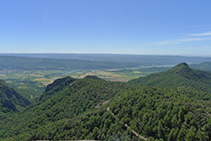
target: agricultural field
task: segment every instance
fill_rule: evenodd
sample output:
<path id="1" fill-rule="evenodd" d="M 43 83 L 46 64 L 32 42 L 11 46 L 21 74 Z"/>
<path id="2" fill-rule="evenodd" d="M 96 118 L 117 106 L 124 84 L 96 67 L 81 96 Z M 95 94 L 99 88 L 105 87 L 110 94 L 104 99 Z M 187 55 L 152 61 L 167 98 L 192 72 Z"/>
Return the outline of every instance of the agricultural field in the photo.
<path id="1" fill-rule="evenodd" d="M 132 70 L 130 71 L 118 69 L 109 69 L 105 70 L 87 70 L 74 72 L 69 74 L 71 76 L 75 78 L 82 78 L 88 75 L 94 75 L 109 81 L 117 81 L 126 82 L 130 80 L 131 79 L 137 78 L 141 76 L 146 76 L 147 74 L 148 73 L 143 73 L 139 71 L 134 70 L 134 71 Z"/>
<path id="2" fill-rule="evenodd" d="M 25 97 L 30 100 L 41 95 L 45 89 L 45 86 L 52 82 L 56 79 L 62 77 L 62 75 L 58 74 L 57 76 L 57 71 L 18 71 L 12 70 L 14 71 L 8 70 L 3 70 L 5 71 L 0 71 L 0 78 L 8 83 L 8 85 L 15 89 L 16 91 L 20 93 Z M 50 76 L 52 75 L 53 77 Z"/>
<path id="3" fill-rule="evenodd" d="M 83 78 L 88 75 L 94 75 L 104 79 L 108 81 L 113 81 L 126 82 L 132 79 L 138 78 L 139 77 L 143 77 L 155 72 L 157 72 L 157 69 L 153 68 L 154 69 L 114 69 L 94 70 L 72 70 L 68 71 L 54 70 L 42 70 L 26 71 L 8 70 L 0 71 L 0 79 L 1 79 L 5 80 L 8 84 L 18 92 L 28 99 L 31 100 L 41 95 L 45 89 L 46 86 L 51 83 L 55 80 L 62 77 L 69 76 L 76 78 Z"/>

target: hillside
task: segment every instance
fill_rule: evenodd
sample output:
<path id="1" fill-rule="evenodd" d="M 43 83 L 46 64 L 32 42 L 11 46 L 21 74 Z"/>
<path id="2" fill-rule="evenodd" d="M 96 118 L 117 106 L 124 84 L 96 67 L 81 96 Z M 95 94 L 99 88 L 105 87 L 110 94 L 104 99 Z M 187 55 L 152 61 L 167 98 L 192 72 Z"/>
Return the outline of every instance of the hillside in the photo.
<path id="1" fill-rule="evenodd" d="M 191 64 L 190 66 L 195 69 L 203 70 L 207 71 L 211 71 L 211 62 L 203 62 L 205 63 L 195 64 Z"/>
<path id="2" fill-rule="evenodd" d="M 150 140 L 160 139 L 167 140 L 201 140 L 206 141 L 210 140 L 211 134 L 211 101 L 198 100 L 193 96 L 188 96 L 190 91 L 183 91 L 172 89 L 167 89 L 148 87 L 143 87 L 131 85 L 125 83 L 109 82 L 94 76 L 88 76 L 82 79 L 75 79 L 68 77 L 56 80 L 52 84 L 48 85 L 42 97 L 41 97 L 36 100 L 25 110 L 11 117 L 13 119 L 0 124 L 0 140 L 77 140 L 81 139 L 104 140 L 142 140 L 133 133 L 132 130 L 136 132 L 141 136 Z M 170 71 L 179 72 L 184 70 L 177 69 L 177 67 L 181 69 L 185 67 L 189 69 L 186 64 L 182 64 Z M 189 77 L 193 74 L 189 76 L 183 75 L 183 77 Z"/>
<path id="3" fill-rule="evenodd" d="M 19 131 L 18 133 L 25 132 L 29 130 L 36 129 L 41 126 L 55 122 L 59 120 L 73 118 L 84 113 L 94 109 L 97 105 L 101 105 L 103 102 L 107 101 L 116 96 L 117 92 L 121 91 L 127 87 L 125 83 L 120 83 L 108 82 L 102 79 L 95 77 L 88 76 L 83 79 L 79 79 L 75 80 L 76 79 L 70 77 L 66 77 L 61 79 L 55 80 L 55 82 L 47 86 L 46 90 L 42 96 L 34 101 L 26 110 L 19 113 L 19 116 L 14 123 L 12 121 L 12 127 L 15 131 Z M 5 134 L 1 134 L 6 131 L 10 131 L 11 127 L 11 122 L 8 122 L 3 125 L 5 126 L 4 131 L 0 133 L 0 136 L 6 136 Z M 10 132 L 8 136 L 12 136 L 18 134 L 14 132 Z"/>
<path id="4" fill-rule="evenodd" d="M 19 125 L 14 130 L 21 129 L 20 135 L 14 137 L 10 140 L 36 140 L 38 139 L 43 140 L 47 139 L 54 140 L 64 139 L 65 140 L 91 139 L 100 140 L 135 140 L 143 140 L 135 135 L 130 130 L 125 127 L 125 124 L 142 136 L 151 140 L 157 139 L 170 140 L 201 140 L 206 141 L 210 140 L 211 134 L 211 122 L 209 113 L 211 108 L 205 108 L 209 105 L 204 105 L 197 102 L 176 91 L 156 88 L 142 87 L 132 87 L 116 93 L 120 96 L 112 99 L 113 100 L 99 108 L 95 108 L 90 111 L 80 115 L 68 118 L 67 116 L 53 122 L 46 122 L 54 116 L 51 116 L 44 120 L 46 124 L 40 123 L 39 126 L 33 129 L 25 122 L 24 126 L 29 129 L 24 129 Z M 106 110 L 109 106 L 112 113 Z M 45 108 L 49 110 L 49 114 L 51 108 L 47 107 Z M 83 98 L 79 100 L 83 103 Z M 180 98 L 174 95 L 180 95 Z M 44 108 L 41 112 L 45 112 Z M 35 124 L 38 120 L 34 120 Z"/>
<path id="5" fill-rule="evenodd" d="M 144 77 L 141 77 L 137 79 L 132 80 L 127 83 L 132 84 L 136 84 L 140 86 L 149 86 L 165 88 L 174 88 L 178 89 L 194 91 L 198 93 L 202 92 L 205 93 L 211 93 L 211 86 L 210 88 L 211 82 L 211 73 L 194 69 L 190 68 L 186 63 L 181 63 L 169 70 L 164 72 L 152 74 L 148 76 Z M 210 96 L 206 96 L 204 97 L 205 99 L 207 98 L 211 99 Z"/>
<path id="6" fill-rule="evenodd" d="M 0 80 L 0 99 L 1 111 L 3 111 L 7 109 L 15 111 L 18 111 L 21 107 L 25 107 L 31 103 L 25 98 L 18 93 L 13 89 L 8 86 L 3 80 Z"/>

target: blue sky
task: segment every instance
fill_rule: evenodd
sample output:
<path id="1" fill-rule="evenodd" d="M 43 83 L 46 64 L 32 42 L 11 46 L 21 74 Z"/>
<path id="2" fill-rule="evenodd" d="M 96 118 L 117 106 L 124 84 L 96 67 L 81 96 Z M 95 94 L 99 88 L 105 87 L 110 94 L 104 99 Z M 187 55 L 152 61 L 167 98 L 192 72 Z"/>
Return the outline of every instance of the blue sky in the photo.
<path id="1" fill-rule="evenodd" d="M 6 1 L 0 2 L 0 53 L 113 53 L 124 54 L 177 55 L 200 56 L 211 56 L 211 0 L 205 0 L 201 1 L 197 0 L 12 0 Z"/>

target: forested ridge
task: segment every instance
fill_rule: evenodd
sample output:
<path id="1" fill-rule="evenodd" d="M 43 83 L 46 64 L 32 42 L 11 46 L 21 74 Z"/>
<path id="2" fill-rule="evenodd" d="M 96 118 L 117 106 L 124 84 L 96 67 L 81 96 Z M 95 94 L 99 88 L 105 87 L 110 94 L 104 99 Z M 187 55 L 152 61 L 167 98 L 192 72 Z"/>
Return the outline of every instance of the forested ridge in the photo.
<path id="1" fill-rule="evenodd" d="M 82 79 L 76 79 L 71 77 L 67 77 L 55 80 L 52 84 L 48 85 L 42 96 L 33 100 L 31 104 L 18 112 L 10 112 L 2 114 L 0 125 L 0 140 L 75 140 L 84 139 L 107 140 L 144 140 L 136 135 L 131 131 L 133 130 L 148 140 L 160 140 L 172 141 L 176 140 L 199 141 L 207 141 L 211 140 L 211 114 L 210 79 L 210 73 L 192 69 L 185 63 L 181 63 L 170 70 L 161 73 L 153 74 L 144 78 L 133 80 L 128 83 L 112 82 L 106 81 L 95 76 L 88 76 Z M 166 88 L 162 85 L 166 83 Z M 125 127 L 127 124 L 130 128 Z M 111 111 L 108 111 L 108 106 Z"/>
<path id="2" fill-rule="evenodd" d="M 196 64 L 191 64 L 190 66 L 195 69 L 203 70 L 207 71 L 211 71 L 211 62 L 202 62 L 204 63 Z"/>
<path id="3" fill-rule="evenodd" d="M 20 110 L 22 106 L 23 107 L 24 107 L 30 104 L 30 102 L 25 98 L 18 93 L 13 89 L 7 85 L 5 81 L 1 80 L 0 81 L 0 105 L 1 109 L 0 110 L 5 112 L 9 110 L 16 111 Z"/>
<path id="4" fill-rule="evenodd" d="M 191 94 L 192 94 L 196 95 L 194 96 L 200 99 L 210 99 L 211 97 L 210 92 L 211 94 L 211 74 L 210 72 L 193 69 L 189 67 L 186 63 L 180 63 L 171 69 L 167 71 L 158 73 L 155 73 L 145 77 L 141 77 L 130 81 L 127 83 L 134 84 L 141 86 L 150 86 L 164 88 L 184 89 L 185 90 L 192 91 Z"/>

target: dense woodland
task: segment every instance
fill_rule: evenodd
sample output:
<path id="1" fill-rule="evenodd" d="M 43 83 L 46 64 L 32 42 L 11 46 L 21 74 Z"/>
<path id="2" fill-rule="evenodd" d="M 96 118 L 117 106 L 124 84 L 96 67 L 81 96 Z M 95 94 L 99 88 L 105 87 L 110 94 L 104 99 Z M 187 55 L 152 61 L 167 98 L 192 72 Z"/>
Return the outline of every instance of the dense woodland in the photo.
<path id="1" fill-rule="evenodd" d="M 127 83 L 134 84 L 141 86 L 150 86 L 164 88 L 171 88 L 179 90 L 183 89 L 191 92 L 190 95 L 195 95 L 196 98 L 201 99 L 201 98 L 206 99 L 210 99 L 211 97 L 210 92 L 211 94 L 211 73 L 209 72 L 192 69 L 185 63 L 180 63 L 180 64 L 167 71 L 159 73 L 155 73 L 150 75 L 146 77 L 142 77 L 130 81 Z"/>
<path id="2" fill-rule="evenodd" d="M 193 68 L 201 70 L 210 71 L 211 71 L 211 62 L 203 62 L 205 63 L 195 64 L 194 64 L 189 65 Z"/>
<path id="3" fill-rule="evenodd" d="M 88 76 L 82 79 L 75 79 L 71 77 L 67 77 L 55 80 L 52 84 L 48 85 L 42 95 L 31 102 L 28 101 L 23 105 L 25 98 L 21 96 L 22 99 L 17 102 L 18 96 L 20 99 L 20 94 L 11 89 L 3 80 L 0 84 L 1 94 L 5 95 L 10 89 L 14 92 L 13 97 L 8 100 L 16 107 L 21 107 L 14 110 L 13 106 L 3 106 L 1 100 L 0 123 L 0 140 L 73 140 L 84 139 L 107 140 L 144 140 L 145 137 L 148 140 L 172 141 L 176 140 L 197 141 L 207 141 L 211 140 L 211 73 L 192 69 L 186 63 L 182 63 L 164 72 L 154 74 L 124 83 L 116 82 L 109 82 L 95 76 Z M 136 131 L 140 136 L 136 136 L 132 131 Z M 9 99 L 7 97 L 2 99 Z"/>
<path id="4" fill-rule="evenodd" d="M 7 85 L 5 81 L 1 80 L 0 81 L 0 105 L 1 109 L 0 109 L 1 111 L 5 111 L 5 112 L 9 110 L 15 111 L 19 111 L 21 108 L 25 107 L 30 104 L 30 100 L 29 102 L 28 100 L 18 93 L 13 89 Z"/>

